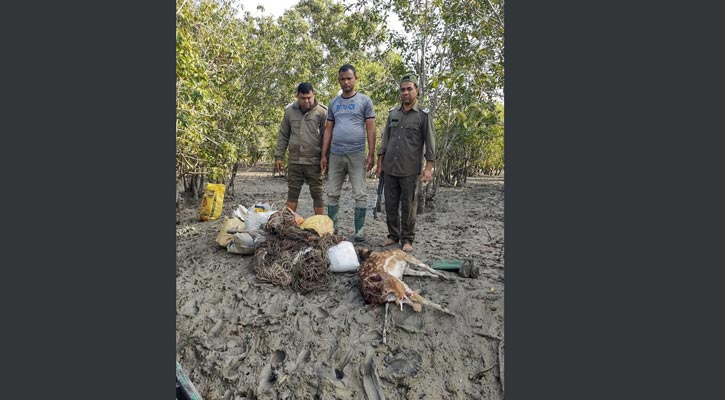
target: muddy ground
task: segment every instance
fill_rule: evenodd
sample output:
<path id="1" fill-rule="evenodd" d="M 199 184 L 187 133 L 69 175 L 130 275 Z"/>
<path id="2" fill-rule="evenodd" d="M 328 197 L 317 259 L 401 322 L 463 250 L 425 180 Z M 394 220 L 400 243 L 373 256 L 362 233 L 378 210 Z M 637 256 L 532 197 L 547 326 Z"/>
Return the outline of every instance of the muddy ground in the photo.
<path id="1" fill-rule="evenodd" d="M 214 243 L 222 221 L 198 221 L 199 202 L 185 194 L 177 231 L 177 327 L 176 332 L 177 358 L 204 399 L 503 399 L 503 379 L 503 177 L 470 178 L 465 188 L 438 188 L 431 208 L 418 217 L 414 255 L 423 261 L 473 259 L 482 272 L 478 278 L 464 278 L 447 271 L 454 280 L 444 281 L 422 277 L 404 277 L 405 282 L 424 296 L 456 313 L 455 318 L 428 307 L 418 314 L 406 305 L 402 312 L 391 305 L 385 345 L 382 341 L 385 306 L 373 307 L 363 303 L 356 272 L 335 274 L 328 290 L 301 295 L 291 290 L 256 280 L 251 257 L 226 252 Z M 223 215 L 229 216 L 239 203 L 247 207 L 258 201 L 271 201 L 281 208 L 286 200 L 286 181 L 269 173 L 246 172 L 238 174 L 233 195 L 226 193 Z M 367 246 L 377 246 L 387 234 L 383 213 L 375 221 L 369 211 L 365 229 Z M 345 183 L 341 200 L 340 221 L 343 234 L 352 234 L 353 212 L 350 185 Z M 309 189 L 304 185 L 297 210 L 304 218 L 313 215 Z M 373 208 L 377 179 L 367 179 L 368 204 Z"/>

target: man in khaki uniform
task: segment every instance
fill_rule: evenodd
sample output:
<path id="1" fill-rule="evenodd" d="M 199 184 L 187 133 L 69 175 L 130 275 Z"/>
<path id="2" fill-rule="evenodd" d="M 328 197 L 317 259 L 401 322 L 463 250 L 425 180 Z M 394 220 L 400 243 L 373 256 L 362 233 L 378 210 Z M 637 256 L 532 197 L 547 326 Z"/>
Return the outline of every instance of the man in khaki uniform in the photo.
<path id="1" fill-rule="evenodd" d="M 388 234 L 381 246 L 385 247 L 401 242 L 403 250 L 409 252 L 413 250 L 412 246 L 415 236 L 415 228 L 417 208 L 416 195 L 419 176 L 422 172 L 422 182 L 432 181 L 432 168 L 436 158 L 435 147 L 435 135 L 432 118 L 428 109 L 417 102 L 418 87 L 416 75 L 408 74 L 401 79 L 400 88 L 401 104 L 392 108 L 389 114 L 378 152 L 377 173 L 378 178 L 383 171 L 385 175 L 384 193 Z M 426 163 L 421 171 L 423 157 Z M 399 206 L 401 211 L 400 216 L 398 212 Z"/>
<path id="2" fill-rule="evenodd" d="M 274 152 L 276 169 L 281 170 L 285 151 L 289 148 L 287 179 L 288 189 L 287 207 L 296 211 L 302 185 L 306 182 L 309 187 L 315 215 L 324 214 L 323 187 L 320 165 L 322 142 L 327 116 L 327 107 L 316 102 L 311 84 L 304 82 L 297 87 L 297 102 L 291 104 L 285 110 L 284 117 L 279 129 L 276 148 Z"/>

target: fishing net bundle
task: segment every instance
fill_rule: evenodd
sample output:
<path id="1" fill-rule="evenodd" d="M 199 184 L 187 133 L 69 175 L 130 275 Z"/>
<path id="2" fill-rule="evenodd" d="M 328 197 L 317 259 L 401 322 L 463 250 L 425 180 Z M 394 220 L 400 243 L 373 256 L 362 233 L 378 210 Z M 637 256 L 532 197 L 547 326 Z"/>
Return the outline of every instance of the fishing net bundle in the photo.
<path id="1" fill-rule="evenodd" d="M 255 274 L 259 280 L 290 288 L 304 294 L 327 286 L 331 279 L 331 273 L 329 269 L 330 262 L 327 255 L 328 248 L 345 240 L 344 236 L 328 235 L 320 236 L 313 231 L 303 230 L 298 227 L 295 221 L 295 217 L 289 209 L 285 209 L 270 216 L 269 220 L 261 227 L 268 233 L 267 239 L 256 248 L 254 264 Z"/>

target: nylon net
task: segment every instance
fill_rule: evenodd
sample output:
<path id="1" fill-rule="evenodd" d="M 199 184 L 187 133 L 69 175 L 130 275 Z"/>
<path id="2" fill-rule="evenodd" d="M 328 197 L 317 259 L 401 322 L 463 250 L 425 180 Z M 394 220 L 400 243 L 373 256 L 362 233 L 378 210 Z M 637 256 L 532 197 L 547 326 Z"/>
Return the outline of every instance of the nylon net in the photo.
<path id="1" fill-rule="evenodd" d="M 327 287 L 331 279 L 331 273 L 329 269 L 330 262 L 327 253 L 328 248 L 346 240 L 344 236 L 334 235 L 326 235 L 321 237 L 314 231 L 302 230 L 296 225 L 294 215 L 286 208 L 270 216 L 269 221 L 261 226 L 268 234 L 265 242 L 259 244 L 255 251 L 255 257 L 254 262 L 255 274 L 259 280 L 290 288 L 303 294 Z"/>

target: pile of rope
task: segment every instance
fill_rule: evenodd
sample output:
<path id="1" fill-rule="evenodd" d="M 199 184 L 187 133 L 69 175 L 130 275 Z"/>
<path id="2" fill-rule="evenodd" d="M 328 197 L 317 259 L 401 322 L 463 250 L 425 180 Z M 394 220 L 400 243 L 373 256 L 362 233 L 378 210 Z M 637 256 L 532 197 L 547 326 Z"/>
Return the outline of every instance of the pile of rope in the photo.
<path id="1" fill-rule="evenodd" d="M 267 223 L 261 226 L 268 234 L 266 241 L 258 245 L 255 251 L 255 274 L 259 280 L 290 288 L 304 294 L 318 289 L 327 287 L 331 278 L 329 267 L 330 262 L 327 255 L 328 248 L 346 240 L 344 236 L 326 235 L 321 237 L 314 231 L 302 230 L 297 226 L 294 215 L 286 206 L 283 210 L 271 215 Z"/>

